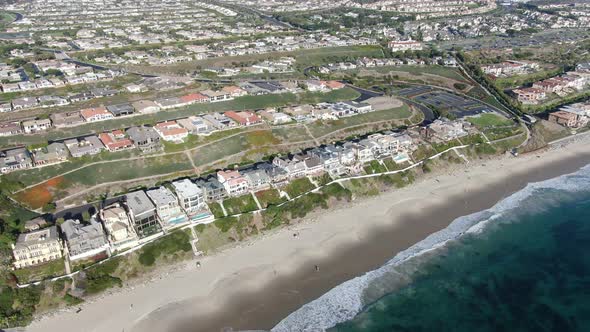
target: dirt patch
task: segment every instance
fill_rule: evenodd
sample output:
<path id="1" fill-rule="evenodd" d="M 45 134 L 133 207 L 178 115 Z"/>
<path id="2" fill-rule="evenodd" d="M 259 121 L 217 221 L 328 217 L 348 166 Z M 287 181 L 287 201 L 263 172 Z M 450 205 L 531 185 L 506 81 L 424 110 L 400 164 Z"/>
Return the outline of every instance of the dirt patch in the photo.
<path id="1" fill-rule="evenodd" d="M 366 102 L 370 104 L 376 111 L 386 110 L 396 108 L 403 106 L 403 102 L 393 97 L 385 96 L 380 96 L 382 97 L 377 97 L 371 98 L 365 101 Z"/>
<path id="2" fill-rule="evenodd" d="M 36 186 L 30 188 L 21 192 L 16 195 L 16 199 L 34 209 L 38 209 L 53 201 L 55 192 L 60 188 L 64 186 L 64 178 L 60 176 L 61 177 L 56 177 Z"/>

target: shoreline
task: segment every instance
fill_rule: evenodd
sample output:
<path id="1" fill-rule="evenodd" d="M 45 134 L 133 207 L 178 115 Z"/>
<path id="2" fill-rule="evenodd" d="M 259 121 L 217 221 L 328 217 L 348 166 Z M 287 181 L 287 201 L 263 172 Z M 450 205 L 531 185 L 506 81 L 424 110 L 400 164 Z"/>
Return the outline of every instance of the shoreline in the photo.
<path id="1" fill-rule="evenodd" d="M 61 330 L 66 331 L 158 331 L 216 331 L 230 326 L 236 329 L 269 329 L 290 313 L 341 283 L 378 267 L 397 253 L 418 242 L 430 234 L 444 228 L 457 217 L 486 209 L 510 194 L 523 188 L 526 184 L 570 173 L 590 162 L 590 154 L 583 146 L 588 137 L 567 144 L 566 148 L 550 148 L 546 151 L 521 156 L 517 158 L 503 157 L 483 161 L 473 160 L 469 166 L 460 165 L 450 172 L 426 175 L 408 187 L 383 193 L 376 197 L 358 200 L 348 206 L 315 213 L 300 223 L 282 228 L 247 241 L 209 257 L 199 258 L 203 267 L 197 271 L 192 261 L 182 263 L 184 267 L 161 267 L 173 271 L 155 278 L 150 282 L 108 293 L 85 304 L 83 311 L 77 314 L 70 310 L 41 317 L 31 324 L 25 331 Z M 297 239 L 292 238 L 293 231 L 301 234 Z M 319 273 L 314 270 L 315 264 L 321 267 Z"/>

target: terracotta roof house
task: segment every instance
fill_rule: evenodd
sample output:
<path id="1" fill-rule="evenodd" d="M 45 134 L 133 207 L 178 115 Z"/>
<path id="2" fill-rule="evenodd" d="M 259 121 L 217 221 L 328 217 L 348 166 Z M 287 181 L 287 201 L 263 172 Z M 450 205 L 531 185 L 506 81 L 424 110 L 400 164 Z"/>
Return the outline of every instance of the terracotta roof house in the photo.
<path id="1" fill-rule="evenodd" d="M 81 115 L 87 123 L 88 122 L 93 122 L 106 120 L 113 119 L 114 115 L 107 110 L 106 108 L 102 107 L 98 107 L 96 108 L 92 108 L 84 109 L 80 111 Z"/>
<path id="2" fill-rule="evenodd" d="M 111 152 L 116 151 L 132 148 L 134 147 L 133 141 L 126 137 L 125 133 L 120 130 L 116 130 L 109 133 L 103 133 L 99 134 L 99 138 L 106 148 Z"/>
<path id="3" fill-rule="evenodd" d="M 177 142 L 183 142 L 188 135 L 188 130 L 179 125 L 176 121 L 167 121 L 156 124 L 154 128 L 158 134 L 162 137 L 162 139 L 166 141 Z"/>
<path id="4" fill-rule="evenodd" d="M 262 120 L 259 116 L 252 112 L 248 111 L 237 112 L 231 111 L 229 111 L 224 113 L 224 115 L 237 122 L 241 125 L 244 126 L 248 126 L 260 123 L 262 122 Z"/>
<path id="5" fill-rule="evenodd" d="M 201 103 L 208 102 L 210 98 L 202 94 L 198 93 L 192 93 L 187 95 L 180 97 L 183 103 L 187 104 Z"/>

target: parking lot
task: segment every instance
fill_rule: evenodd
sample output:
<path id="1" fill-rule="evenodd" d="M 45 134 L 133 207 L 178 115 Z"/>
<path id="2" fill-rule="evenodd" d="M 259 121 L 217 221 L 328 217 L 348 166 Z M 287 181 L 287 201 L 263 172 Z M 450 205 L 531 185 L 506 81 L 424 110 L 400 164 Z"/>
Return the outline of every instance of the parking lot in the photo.
<path id="1" fill-rule="evenodd" d="M 496 110 L 486 105 L 475 100 L 470 99 L 444 91 L 434 89 L 430 87 L 422 86 L 418 86 L 399 90 L 398 94 L 404 97 L 409 98 L 421 104 L 426 105 L 443 113 L 447 113 L 459 118 L 476 115 L 481 113 L 492 112 Z"/>

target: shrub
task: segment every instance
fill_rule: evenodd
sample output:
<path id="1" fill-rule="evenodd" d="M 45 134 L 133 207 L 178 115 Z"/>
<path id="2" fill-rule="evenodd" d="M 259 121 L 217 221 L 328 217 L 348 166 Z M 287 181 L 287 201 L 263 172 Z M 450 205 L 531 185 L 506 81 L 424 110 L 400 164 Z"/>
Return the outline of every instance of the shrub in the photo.
<path id="1" fill-rule="evenodd" d="M 138 259 L 141 264 L 145 266 L 152 266 L 155 262 L 157 258 L 163 255 L 171 255 L 180 252 L 188 252 L 192 250 L 192 247 L 190 243 L 190 237 L 186 232 L 177 230 L 153 242 L 148 244 L 141 248 Z"/>

